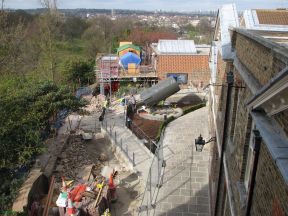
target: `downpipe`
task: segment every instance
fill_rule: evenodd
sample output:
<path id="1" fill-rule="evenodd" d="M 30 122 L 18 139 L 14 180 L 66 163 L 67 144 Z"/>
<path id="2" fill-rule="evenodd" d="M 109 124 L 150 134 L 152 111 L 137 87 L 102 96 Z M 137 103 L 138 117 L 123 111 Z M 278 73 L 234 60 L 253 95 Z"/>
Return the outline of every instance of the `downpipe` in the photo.
<path id="1" fill-rule="evenodd" d="M 226 100 L 226 104 L 224 120 L 223 132 L 221 149 L 220 160 L 220 164 L 218 180 L 216 198 L 216 200 L 214 212 L 214 216 L 217 216 L 218 207 L 219 203 L 220 193 L 221 175 L 222 177 L 224 163 L 223 162 L 224 157 L 225 145 L 227 137 L 228 120 L 229 118 L 230 106 L 232 91 L 233 84 L 233 80 L 231 81 L 230 79 L 230 83 L 228 80 L 227 95 Z"/>
<path id="2" fill-rule="evenodd" d="M 258 130 L 253 130 L 254 138 L 253 159 L 253 165 L 252 169 L 251 178 L 249 183 L 250 187 L 249 188 L 247 201 L 246 210 L 245 216 L 250 216 L 250 214 L 252 203 L 253 195 L 255 184 L 256 175 L 257 171 L 259 157 L 261 141 L 262 139 Z"/>

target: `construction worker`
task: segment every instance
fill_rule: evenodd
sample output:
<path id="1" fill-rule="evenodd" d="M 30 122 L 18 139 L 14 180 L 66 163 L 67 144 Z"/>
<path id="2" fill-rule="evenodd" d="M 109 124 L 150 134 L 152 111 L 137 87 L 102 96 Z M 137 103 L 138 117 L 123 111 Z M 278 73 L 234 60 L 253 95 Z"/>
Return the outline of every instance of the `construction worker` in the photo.
<path id="1" fill-rule="evenodd" d="M 104 120 L 105 113 L 107 108 L 108 108 L 109 104 L 109 101 L 107 97 L 103 104 L 102 108 L 102 112 L 100 116 L 99 115 L 99 120 L 100 122 Z"/>
<path id="2" fill-rule="evenodd" d="M 133 94 L 132 93 L 130 100 L 132 106 L 132 110 L 134 114 L 136 110 L 136 100 Z"/>
<path id="3" fill-rule="evenodd" d="M 103 107 L 104 113 L 108 107 L 108 99 L 106 99 L 103 104 Z"/>
<path id="4" fill-rule="evenodd" d="M 108 209 L 106 209 L 103 215 L 104 216 L 111 216 L 110 210 Z"/>

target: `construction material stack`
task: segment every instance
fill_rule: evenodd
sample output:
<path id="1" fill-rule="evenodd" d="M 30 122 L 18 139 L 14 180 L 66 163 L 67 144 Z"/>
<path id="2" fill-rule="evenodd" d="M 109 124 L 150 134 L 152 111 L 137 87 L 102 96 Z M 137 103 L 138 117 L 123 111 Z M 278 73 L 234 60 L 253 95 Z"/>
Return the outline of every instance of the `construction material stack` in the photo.
<path id="1" fill-rule="evenodd" d="M 109 167 L 105 166 L 102 170 L 100 175 L 95 174 L 93 166 L 87 181 L 83 183 L 76 183 L 72 181 L 65 181 L 64 177 L 62 177 L 62 186 L 61 191 L 55 204 L 58 206 L 60 216 L 74 216 L 78 215 L 93 216 L 110 215 L 110 207 L 111 203 L 116 201 L 117 199 L 116 187 L 113 180 L 117 177 L 118 172 L 113 169 Z"/>

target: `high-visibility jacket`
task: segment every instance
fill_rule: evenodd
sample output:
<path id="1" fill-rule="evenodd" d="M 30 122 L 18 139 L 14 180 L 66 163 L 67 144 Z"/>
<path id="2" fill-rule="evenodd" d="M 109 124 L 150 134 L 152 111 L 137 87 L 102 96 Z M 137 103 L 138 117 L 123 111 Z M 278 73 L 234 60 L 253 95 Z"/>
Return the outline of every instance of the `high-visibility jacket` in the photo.
<path id="1" fill-rule="evenodd" d="M 108 104 L 108 100 L 105 100 L 103 106 L 105 108 L 107 108 Z"/>
<path id="2" fill-rule="evenodd" d="M 104 216 L 111 216 L 111 214 L 108 208 L 104 213 Z"/>

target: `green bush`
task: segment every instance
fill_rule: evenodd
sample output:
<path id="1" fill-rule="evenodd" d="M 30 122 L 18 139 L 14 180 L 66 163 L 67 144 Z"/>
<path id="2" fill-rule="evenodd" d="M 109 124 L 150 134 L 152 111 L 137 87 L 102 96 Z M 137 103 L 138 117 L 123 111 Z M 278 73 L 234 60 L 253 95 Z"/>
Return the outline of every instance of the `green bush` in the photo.
<path id="1" fill-rule="evenodd" d="M 187 107 L 186 106 L 183 110 L 183 115 L 187 114 L 191 112 L 206 106 L 206 103 L 201 103 L 199 104 Z"/>
<path id="2" fill-rule="evenodd" d="M 70 59 L 62 63 L 61 68 L 62 73 L 66 78 L 68 82 L 76 84 L 80 84 L 80 86 L 84 86 L 95 82 L 95 75 L 94 70 L 95 60 L 91 59 L 87 60 L 79 58 L 77 59 Z"/>
<path id="3" fill-rule="evenodd" d="M 40 153 L 44 150 L 43 144 L 44 134 L 50 130 L 50 126 L 57 113 L 61 110 L 66 108 L 72 110 L 76 110 L 87 103 L 77 100 L 69 90 L 63 86 L 60 87 L 49 81 L 36 83 L 26 80 L 21 81 L 16 78 L 16 82 L 10 81 L 8 86 L 0 80 L 0 141 L 0 211 L 8 210 L 16 196 L 25 176 L 14 175 L 14 171 L 23 165 L 27 168 L 31 166 L 34 156 Z"/>
<path id="4" fill-rule="evenodd" d="M 0 128 L 0 147 L 2 150 L 0 154 L 0 168 L 6 168 L 10 169 L 24 164 L 29 163 L 31 156 L 37 154 L 43 150 L 42 143 L 41 133 L 49 128 L 52 120 L 55 119 L 57 113 L 61 110 L 67 108 L 72 110 L 76 110 L 80 107 L 84 106 L 85 102 L 77 100 L 66 87 L 60 87 L 50 82 L 32 83 L 27 81 L 25 85 L 23 84 L 22 88 L 17 88 L 11 87 L 0 92 L 0 119 L 1 123 Z"/>
<path id="5" fill-rule="evenodd" d="M 11 204 L 16 198 L 18 194 L 19 190 L 25 179 L 27 175 L 23 175 L 19 177 L 15 177 L 10 173 L 1 171 L 1 175 L 3 175 L 0 179 L 1 186 L 0 189 L 0 215 L 2 215 L 1 212 L 3 212 L 7 211 L 7 214 L 10 214 L 10 212 L 8 212 L 11 206 Z M 15 214 L 13 215 L 17 215 L 19 214 Z"/>
<path id="6" fill-rule="evenodd" d="M 161 137 L 162 131 L 166 128 L 168 124 L 176 119 L 174 116 L 170 116 L 172 117 L 167 118 L 167 120 L 162 122 L 158 130 L 156 138 L 156 142 L 159 142 Z"/>

